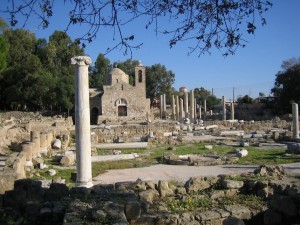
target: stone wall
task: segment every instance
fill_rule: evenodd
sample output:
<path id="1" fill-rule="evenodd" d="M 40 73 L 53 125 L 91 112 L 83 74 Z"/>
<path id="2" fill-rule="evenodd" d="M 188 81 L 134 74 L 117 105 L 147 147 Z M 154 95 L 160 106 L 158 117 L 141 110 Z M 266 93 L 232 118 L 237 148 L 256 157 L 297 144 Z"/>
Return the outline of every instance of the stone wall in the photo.
<path id="1" fill-rule="evenodd" d="M 146 125 L 123 125 L 115 126 L 105 125 L 92 129 L 94 136 L 92 139 L 94 143 L 111 143 L 117 139 L 121 139 L 125 142 L 136 141 L 147 141 L 147 139 L 151 130 L 157 138 L 163 137 L 165 132 L 170 132 L 177 131 L 178 127 L 173 123 L 153 123 Z"/>
<path id="2" fill-rule="evenodd" d="M 13 184 L 16 179 L 22 179 L 26 178 L 26 171 L 30 171 L 34 166 L 33 160 L 43 155 L 41 154 L 49 155 L 51 150 L 53 141 L 58 137 L 62 140 L 62 148 L 64 149 L 68 146 L 70 133 L 68 129 L 72 124 L 72 118 L 52 117 L 42 117 L 39 113 L 37 118 L 35 113 L 30 113 L 14 112 L 10 114 L 4 113 L 11 119 L 4 120 L 0 127 L 0 150 L 1 160 L 0 170 L 0 194 L 3 194 L 4 192 L 13 188 Z M 13 150 L 13 153 L 9 154 L 7 153 Z M 20 116 L 18 118 L 12 116 Z M 10 151 L 6 150 L 10 148 Z"/>
<path id="3" fill-rule="evenodd" d="M 69 188 L 60 183 L 52 183 L 49 188 L 43 188 L 41 181 L 25 180 L 17 180 L 14 184 L 14 189 L 0 196 L 0 220 L 5 222 L 10 219 L 23 224 L 62 224 L 66 225 L 75 224 L 129 224 L 133 225 L 148 224 L 163 225 L 167 224 L 182 225 L 218 225 L 231 224 L 276 225 L 282 224 L 289 225 L 300 223 L 300 186 L 294 183 L 289 182 L 285 176 L 282 167 L 272 167 L 260 166 L 253 174 L 245 175 L 240 177 L 235 175 L 214 177 L 200 177 L 190 178 L 187 182 L 163 181 L 147 181 L 125 182 L 106 185 L 96 185 L 91 188 Z M 261 204 L 250 200 L 258 197 L 261 199 Z M 205 205 L 203 200 L 209 201 L 213 204 Z M 238 199 L 242 197 L 249 200 L 243 202 Z M 176 202 L 180 202 L 175 211 Z M 233 220 L 237 223 L 226 223 Z M 194 204 L 194 202 L 198 202 L 198 206 Z M 232 201 L 233 198 L 238 202 Z"/>

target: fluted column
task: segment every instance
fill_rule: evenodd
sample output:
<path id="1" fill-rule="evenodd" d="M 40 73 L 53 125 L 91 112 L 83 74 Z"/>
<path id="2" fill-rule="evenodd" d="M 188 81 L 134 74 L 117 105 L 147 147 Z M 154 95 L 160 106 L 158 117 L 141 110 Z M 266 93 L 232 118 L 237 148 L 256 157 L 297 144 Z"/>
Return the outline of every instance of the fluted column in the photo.
<path id="1" fill-rule="evenodd" d="M 71 59 L 71 64 L 75 65 L 75 118 L 76 140 L 76 169 L 77 171 L 76 186 L 86 187 L 90 187 L 93 185 L 92 182 L 91 147 L 90 121 L 89 93 L 88 67 L 92 62 L 91 58 L 87 56 L 76 56 Z"/>

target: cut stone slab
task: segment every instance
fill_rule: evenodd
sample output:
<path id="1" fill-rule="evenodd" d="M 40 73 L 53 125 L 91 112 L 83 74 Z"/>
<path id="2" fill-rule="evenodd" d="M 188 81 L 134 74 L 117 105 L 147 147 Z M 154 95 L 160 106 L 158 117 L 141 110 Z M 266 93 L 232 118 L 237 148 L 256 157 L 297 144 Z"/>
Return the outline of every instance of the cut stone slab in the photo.
<path id="1" fill-rule="evenodd" d="M 232 131 L 223 131 L 219 134 L 222 136 L 243 136 L 244 135 L 244 131 L 240 130 L 236 130 Z"/>
<path id="2" fill-rule="evenodd" d="M 111 155 L 104 155 L 96 156 L 92 156 L 92 162 L 109 161 L 113 161 L 124 160 L 133 159 L 139 156 L 135 153 L 131 153 L 133 154 L 127 154 Z"/>
<path id="3" fill-rule="evenodd" d="M 102 149 L 115 149 L 138 148 L 146 148 L 148 147 L 148 143 L 146 142 L 131 142 L 129 143 L 120 143 L 98 144 L 93 145 L 93 147 L 99 148 Z"/>

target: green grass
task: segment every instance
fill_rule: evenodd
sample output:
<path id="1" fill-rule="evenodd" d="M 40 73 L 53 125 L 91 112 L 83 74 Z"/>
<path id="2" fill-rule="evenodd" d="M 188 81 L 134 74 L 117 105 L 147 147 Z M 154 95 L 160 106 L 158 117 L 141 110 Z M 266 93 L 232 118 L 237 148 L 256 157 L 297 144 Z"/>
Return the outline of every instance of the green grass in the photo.
<path id="1" fill-rule="evenodd" d="M 92 176 L 95 176 L 105 172 L 108 170 L 118 169 L 135 168 L 145 167 L 155 164 L 145 160 L 140 160 L 132 159 L 130 160 L 111 161 L 103 162 L 96 162 L 92 163 Z"/>
<path id="2" fill-rule="evenodd" d="M 166 199 L 166 205 L 169 210 L 174 213 L 181 213 L 186 212 L 195 211 L 199 212 L 207 210 L 213 206 L 214 204 L 212 200 L 208 197 L 207 196 L 202 198 L 195 198 L 194 196 L 190 196 L 190 197 L 183 199 L 174 199 L 170 198 Z"/>
<path id="3" fill-rule="evenodd" d="M 163 163 L 163 155 L 167 152 L 171 152 L 177 155 L 195 154 L 204 155 L 210 155 L 225 156 L 233 152 L 237 147 L 221 145 L 214 143 L 192 143 L 183 145 L 181 144 L 170 147 L 169 145 L 163 145 L 146 149 L 123 149 L 122 154 L 131 153 L 137 153 L 141 156 L 138 159 L 102 162 L 96 162 L 92 164 L 92 172 L 94 176 L 104 173 L 108 170 L 116 169 L 135 168 L 145 167 L 160 163 Z M 300 155 L 285 155 L 285 148 L 264 149 L 260 147 L 245 147 L 248 151 L 248 156 L 239 159 L 236 163 L 243 165 L 251 164 L 258 165 L 266 164 L 269 165 L 291 163 L 296 162 L 300 162 Z M 57 175 L 67 180 L 66 183 L 74 183 L 71 179 L 71 173 L 75 171 L 74 169 L 65 169 L 61 170 L 57 169 Z M 40 170 L 39 173 L 43 179 L 54 179 L 46 171 Z M 111 154 L 112 150 L 104 149 L 96 149 L 99 155 Z M 53 159 L 45 159 L 45 162 L 50 165 L 49 170 L 53 165 L 58 164 Z M 212 145 L 213 149 L 209 150 L 204 148 L 205 145 Z M 41 177 L 34 177 L 34 179 L 41 179 Z"/>
<path id="4" fill-rule="evenodd" d="M 239 159 L 237 163 L 240 164 L 246 165 L 247 164 L 259 164 L 257 165 L 266 164 L 270 165 L 281 164 L 292 163 L 296 162 L 300 162 L 300 155 L 286 155 L 285 153 L 285 149 L 283 148 L 266 149 L 251 147 L 247 148 L 248 152 L 248 156 Z"/>

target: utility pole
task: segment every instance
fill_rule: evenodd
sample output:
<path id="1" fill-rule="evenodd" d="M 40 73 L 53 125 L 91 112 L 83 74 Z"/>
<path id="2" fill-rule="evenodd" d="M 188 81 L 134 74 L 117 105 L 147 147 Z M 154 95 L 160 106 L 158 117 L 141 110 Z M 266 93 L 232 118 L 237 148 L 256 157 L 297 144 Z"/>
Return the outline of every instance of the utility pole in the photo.
<path id="1" fill-rule="evenodd" d="M 235 87 L 233 87 L 233 104 L 235 101 Z"/>

